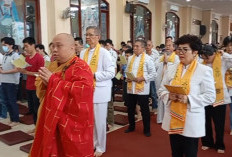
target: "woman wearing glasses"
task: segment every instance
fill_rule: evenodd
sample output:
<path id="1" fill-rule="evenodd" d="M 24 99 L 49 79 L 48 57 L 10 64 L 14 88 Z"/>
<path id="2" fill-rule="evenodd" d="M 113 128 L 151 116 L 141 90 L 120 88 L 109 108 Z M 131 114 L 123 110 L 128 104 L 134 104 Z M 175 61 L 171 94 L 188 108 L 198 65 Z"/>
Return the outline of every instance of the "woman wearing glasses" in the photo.
<path id="1" fill-rule="evenodd" d="M 176 51 L 179 56 L 180 63 L 169 67 L 165 75 L 158 93 L 160 97 L 163 101 L 165 105 L 165 113 L 162 128 L 169 132 L 170 141 L 172 152 L 172 157 L 197 157 L 198 147 L 198 138 L 205 136 L 205 107 L 213 103 L 216 97 L 214 84 L 213 73 L 212 69 L 204 65 L 199 63 L 196 58 L 199 51 L 201 50 L 202 44 L 201 40 L 197 36 L 191 35 L 184 35 L 177 40 L 176 44 L 178 47 Z M 178 94 L 177 95 L 178 91 L 174 92 L 169 92 L 165 87 L 165 85 L 170 85 L 173 87 L 177 86 L 184 90 L 186 94 Z"/>
<path id="2" fill-rule="evenodd" d="M 217 51 L 217 49 L 210 45 L 204 45 L 202 49 L 203 50 L 199 52 L 199 56 L 204 60 L 203 63 L 204 64 L 212 68 L 215 82 L 216 96 L 216 101 L 209 106 L 205 107 L 206 119 L 206 136 L 202 138 L 202 150 L 206 150 L 210 148 L 216 148 L 218 153 L 225 153 L 224 136 L 225 117 L 226 111 L 226 104 L 228 104 L 231 102 L 229 94 L 226 86 L 225 79 L 225 74 L 227 70 L 228 69 L 232 67 L 232 55 L 231 55 L 227 53 L 223 53 L 223 51 Z M 215 128 L 216 135 L 216 139 L 214 142 L 211 119 L 213 121 Z"/>

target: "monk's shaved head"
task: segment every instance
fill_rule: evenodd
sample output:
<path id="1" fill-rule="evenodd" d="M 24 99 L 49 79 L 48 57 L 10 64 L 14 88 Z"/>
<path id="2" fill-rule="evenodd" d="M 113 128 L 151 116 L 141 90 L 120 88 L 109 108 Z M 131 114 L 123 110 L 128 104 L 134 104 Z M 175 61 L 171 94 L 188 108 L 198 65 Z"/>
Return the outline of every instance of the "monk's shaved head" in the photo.
<path id="1" fill-rule="evenodd" d="M 52 42 L 53 44 L 52 46 L 54 59 L 58 61 L 59 63 L 63 63 L 67 61 L 75 55 L 75 41 L 73 37 L 69 34 L 65 33 L 60 33 L 54 37 Z"/>
<path id="2" fill-rule="evenodd" d="M 57 34 L 54 38 L 53 40 L 56 38 L 60 38 L 64 40 L 64 42 L 66 42 L 72 45 L 75 45 L 75 41 L 72 35 L 71 35 L 67 33 L 59 33 L 61 34 Z"/>

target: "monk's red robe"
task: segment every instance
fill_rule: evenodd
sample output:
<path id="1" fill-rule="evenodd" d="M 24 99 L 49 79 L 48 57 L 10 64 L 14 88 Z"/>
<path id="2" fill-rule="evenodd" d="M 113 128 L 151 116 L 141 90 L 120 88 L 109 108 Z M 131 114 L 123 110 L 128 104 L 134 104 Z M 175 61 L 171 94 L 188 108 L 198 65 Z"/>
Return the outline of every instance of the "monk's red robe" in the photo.
<path id="1" fill-rule="evenodd" d="M 85 62 L 75 56 L 74 58 L 70 60 L 68 64 L 58 72 L 54 73 L 49 80 L 46 91 L 43 103 L 40 110 L 39 117 L 37 124 L 35 138 L 30 154 L 31 157 L 93 157 L 94 150 L 93 141 L 93 128 L 94 124 L 93 111 L 93 92 L 94 88 L 93 83 L 93 75 L 89 67 Z"/>

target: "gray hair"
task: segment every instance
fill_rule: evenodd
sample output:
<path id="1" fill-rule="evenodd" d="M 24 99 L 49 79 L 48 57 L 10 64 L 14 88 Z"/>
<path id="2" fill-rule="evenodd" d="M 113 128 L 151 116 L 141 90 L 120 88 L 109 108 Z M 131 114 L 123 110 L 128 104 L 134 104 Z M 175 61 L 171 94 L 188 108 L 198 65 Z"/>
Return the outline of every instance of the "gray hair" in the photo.
<path id="1" fill-rule="evenodd" d="M 86 29 L 86 31 L 90 29 L 93 29 L 95 34 L 96 35 L 100 35 L 101 33 L 100 29 L 98 28 L 100 27 L 94 26 L 88 26 Z"/>
<path id="2" fill-rule="evenodd" d="M 138 39 L 134 41 L 136 42 L 134 43 L 138 42 L 142 44 L 141 45 L 144 49 L 147 45 L 148 44 L 144 41 L 146 40 Z"/>

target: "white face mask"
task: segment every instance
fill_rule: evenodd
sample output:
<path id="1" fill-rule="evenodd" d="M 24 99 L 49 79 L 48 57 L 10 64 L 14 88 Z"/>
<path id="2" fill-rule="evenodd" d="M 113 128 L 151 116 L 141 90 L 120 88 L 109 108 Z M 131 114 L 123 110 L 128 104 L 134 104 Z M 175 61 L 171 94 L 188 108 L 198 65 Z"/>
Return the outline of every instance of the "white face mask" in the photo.
<path id="1" fill-rule="evenodd" d="M 6 46 L 2 46 L 3 52 L 5 53 L 9 52 L 9 48 Z"/>

